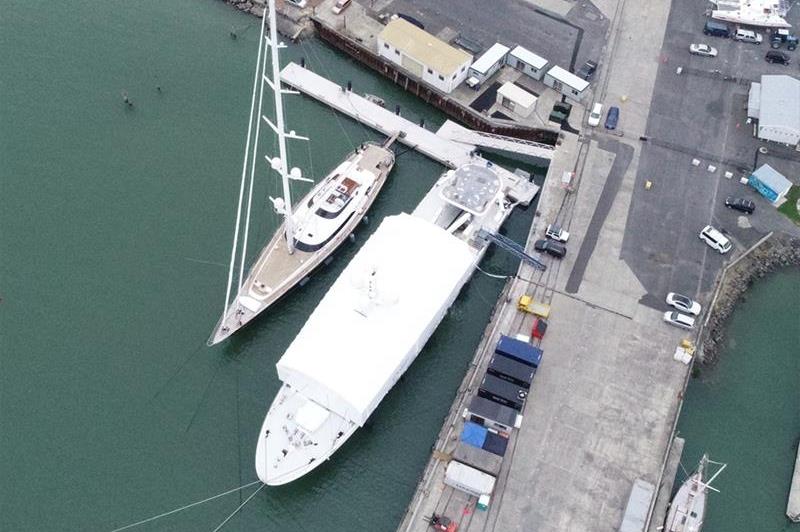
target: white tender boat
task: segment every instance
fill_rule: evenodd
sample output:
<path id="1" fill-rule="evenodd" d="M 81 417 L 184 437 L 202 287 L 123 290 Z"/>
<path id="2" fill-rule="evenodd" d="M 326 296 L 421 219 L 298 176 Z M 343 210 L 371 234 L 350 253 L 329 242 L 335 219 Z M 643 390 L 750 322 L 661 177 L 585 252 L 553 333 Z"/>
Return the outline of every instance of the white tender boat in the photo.
<path id="1" fill-rule="evenodd" d="M 276 32 L 270 31 L 268 46 L 272 52 L 272 79 L 266 77 L 266 53 L 259 47 L 258 60 L 261 82 L 259 94 L 263 94 L 265 84 L 274 89 L 276 116 L 275 123 L 262 117 L 275 133 L 279 142 L 279 155 L 269 160 L 270 165 L 282 178 L 283 198 L 270 198 L 277 212 L 284 216 L 284 221 L 261 252 L 245 277 L 244 272 L 252 197 L 252 188 L 261 122 L 256 120 L 252 154 L 250 158 L 250 139 L 252 135 L 256 88 L 254 84 L 250 124 L 230 266 L 224 311 L 208 341 L 209 346 L 219 343 L 244 326 L 305 278 L 337 249 L 354 230 L 376 198 L 394 165 L 394 153 L 388 148 L 394 137 L 382 146 L 366 142 L 319 182 L 293 209 L 289 180 L 311 181 L 302 177 L 299 168 L 288 169 L 286 161 L 286 139 L 308 140 L 284 129 L 282 93 L 293 92 L 282 88 L 279 79 L 278 48 L 284 46 L 276 41 Z M 232 301 L 231 296 L 237 255 L 240 261 L 239 282 Z M 243 199 L 248 177 L 248 163 L 250 164 L 249 191 L 246 216 L 242 216 Z M 274 0 L 269 3 L 270 29 L 275 27 Z M 262 21 L 261 44 L 265 43 L 265 22 Z M 241 243 L 239 237 L 242 223 L 244 228 Z M 262 106 L 259 100 L 258 115 Z"/>
<path id="2" fill-rule="evenodd" d="M 791 5 L 787 0 L 712 0 L 717 9 L 711 10 L 711 17 L 714 19 L 746 26 L 752 26 L 774 28 L 788 28 L 792 26 L 784 19 Z"/>
<path id="3" fill-rule="evenodd" d="M 709 485 L 727 465 L 718 462 L 714 462 L 708 459 L 708 455 L 704 454 L 696 470 L 681 486 L 671 502 L 664 529 L 665 532 L 699 532 L 702 528 L 705 517 L 708 490 L 719 491 Z M 709 464 L 721 466 L 706 483 L 705 476 L 708 471 Z"/>
<path id="4" fill-rule="evenodd" d="M 412 213 L 387 217 L 339 276 L 277 364 L 278 376 L 283 383 L 266 416 L 257 443 L 255 463 L 258 476 L 265 484 L 280 485 L 299 478 L 324 462 L 365 422 L 420 352 L 477 266 L 488 245 L 478 234 L 481 230 L 496 232 L 517 203 L 506 194 L 520 182 L 510 183 L 493 170 L 490 163 L 482 162 L 446 172 Z"/>

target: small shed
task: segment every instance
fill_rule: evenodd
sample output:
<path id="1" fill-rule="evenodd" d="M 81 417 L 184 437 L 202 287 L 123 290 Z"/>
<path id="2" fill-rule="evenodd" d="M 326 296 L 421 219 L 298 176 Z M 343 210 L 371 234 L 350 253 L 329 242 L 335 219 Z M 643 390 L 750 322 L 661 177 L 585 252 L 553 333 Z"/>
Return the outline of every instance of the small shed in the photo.
<path id="1" fill-rule="evenodd" d="M 579 101 L 583 98 L 586 90 L 589 86 L 589 82 L 586 81 L 558 66 L 553 66 L 545 74 L 543 80 L 544 84 L 558 91 L 562 94 L 574 100 Z"/>
<path id="2" fill-rule="evenodd" d="M 480 56 L 469 68 L 469 76 L 475 78 L 478 83 L 482 84 L 496 72 L 500 69 L 501 66 L 505 63 L 505 59 L 510 50 L 509 48 L 499 43 L 496 43 Z"/>
<path id="3" fill-rule="evenodd" d="M 653 497 L 655 493 L 655 485 L 641 479 L 637 479 L 634 483 L 626 506 L 619 532 L 645 532 L 645 527 L 650 506 Z"/>
<path id="4" fill-rule="evenodd" d="M 506 61 L 508 65 L 522 72 L 532 78 L 537 80 L 541 80 L 549 61 L 521 46 L 516 46 L 508 55 Z"/>
<path id="5" fill-rule="evenodd" d="M 496 98 L 497 104 L 511 112 L 523 118 L 530 116 L 534 110 L 538 98 L 534 95 L 526 91 L 512 82 L 506 82 L 498 89 Z"/>
<path id="6" fill-rule="evenodd" d="M 792 185 L 790 181 L 768 164 L 764 164 L 749 176 L 748 184 L 759 192 L 763 196 L 774 204 L 779 203 L 783 197 L 787 194 Z"/>

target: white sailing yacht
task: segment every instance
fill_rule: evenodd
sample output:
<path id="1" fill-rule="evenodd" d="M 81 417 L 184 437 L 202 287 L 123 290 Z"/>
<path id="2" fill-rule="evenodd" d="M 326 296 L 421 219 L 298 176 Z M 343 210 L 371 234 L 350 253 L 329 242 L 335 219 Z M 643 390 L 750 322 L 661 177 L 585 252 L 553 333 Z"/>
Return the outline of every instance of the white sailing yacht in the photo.
<path id="1" fill-rule="evenodd" d="M 725 469 L 727 465 L 709 460 L 708 455 L 704 454 L 696 470 L 681 486 L 671 502 L 664 529 L 665 532 L 699 532 L 702 528 L 705 517 L 708 490 L 719 491 L 709 485 Z M 707 482 L 704 477 L 708 473 L 709 464 L 721 466 Z"/>
<path id="2" fill-rule="evenodd" d="M 498 173 L 489 162 L 476 158 L 474 163 L 444 173 L 412 213 L 387 217 L 338 277 L 277 364 L 278 376 L 283 383 L 266 416 L 258 438 L 255 460 L 257 475 L 265 484 L 280 485 L 299 478 L 323 463 L 365 422 L 422 349 L 477 266 L 488 245 L 480 231 L 496 232 L 518 202 L 529 202 L 539 188 L 510 172 Z"/>
<path id="3" fill-rule="evenodd" d="M 752 26 L 772 28 L 790 28 L 791 26 L 785 18 L 792 4 L 787 0 L 710 0 L 717 8 L 711 11 L 711 17 L 717 20 L 748 26 Z"/>
<path id="4" fill-rule="evenodd" d="M 306 277 L 329 256 L 354 230 L 376 198 L 394 164 L 394 154 L 389 148 L 394 136 L 383 145 L 364 143 L 316 185 L 297 205 L 293 208 L 289 181 L 294 180 L 308 181 L 297 167 L 289 170 L 287 160 L 287 139 L 309 140 L 285 129 L 282 94 L 298 94 L 281 86 L 278 49 L 286 46 L 277 41 L 275 2 L 270 0 L 268 6 L 269 36 L 266 35 L 266 15 L 262 19 L 256 74 L 254 80 L 249 124 L 225 302 L 223 313 L 208 341 L 210 346 L 222 341 L 245 325 Z M 278 137 L 279 155 L 267 159 L 270 167 L 281 176 L 284 197 L 270 199 L 277 212 L 283 216 L 283 222 L 259 255 L 245 277 L 244 272 L 254 180 L 261 120 L 252 120 L 259 115 Z M 275 122 L 262 115 L 262 103 L 265 84 L 274 92 Z M 240 258 L 237 290 L 232 302 L 231 297 L 237 254 Z M 267 47 L 271 53 L 271 77 L 267 77 Z M 246 214 L 242 216 L 243 199 L 246 187 L 248 191 Z M 254 114 L 257 91 L 258 95 L 257 115 Z M 239 236 L 243 225 L 243 235 L 240 243 Z M 250 150 L 253 133 L 252 155 Z"/>

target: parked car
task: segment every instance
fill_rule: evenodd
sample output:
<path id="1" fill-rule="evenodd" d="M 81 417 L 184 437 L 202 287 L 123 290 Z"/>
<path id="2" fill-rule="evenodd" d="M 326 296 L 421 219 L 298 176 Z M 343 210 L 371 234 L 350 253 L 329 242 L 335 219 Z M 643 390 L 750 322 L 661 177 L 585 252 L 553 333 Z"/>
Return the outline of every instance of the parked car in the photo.
<path id="1" fill-rule="evenodd" d="M 702 240 L 709 246 L 717 251 L 721 254 L 724 254 L 730 251 L 732 247 L 731 241 L 719 231 L 710 225 L 706 225 L 699 234 L 698 237 Z"/>
<path id="2" fill-rule="evenodd" d="M 696 316 L 701 312 L 702 308 L 700 304 L 688 297 L 671 291 L 666 297 L 666 303 L 680 311 Z"/>
<path id="3" fill-rule="evenodd" d="M 305 8 L 307 4 L 307 0 L 286 0 L 288 3 L 293 5 L 299 8 Z"/>
<path id="4" fill-rule="evenodd" d="M 549 224 L 546 229 L 545 235 L 546 237 L 559 242 L 567 242 L 569 238 L 570 233 L 562 228 L 557 224 Z"/>
<path id="5" fill-rule="evenodd" d="M 603 105 L 600 103 L 595 103 L 590 113 L 587 123 L 589 126 L 594 127 L 598 126 L 602 117 Z"/>
<path id="6" fill-rule="evenodd" d="M 704 26 L 703 33 L 707 35 L 716 36 L 725 38 L 729 38 L 731 35 L 730 29 L 728 25 L 722 22 L 712 20 L 708 20 Z"/>
<path id="7" fill-rule="evenodd" d="M 790 62 L 790 58 L 786 53 L 778 51 L 772 50 L 765 55 L 765 60 L 770 63 L 775 63 L 784 65 L 788 65 Z"/>
<path id="8" fill-rule="evenodd" d="M 546 253 L 557 258 L 561 258 L 565 256 L 566 252 L 566 246 L 559 242 L 552 240 L 542 239 L 535 241 L 534 246 L 535 250 Z"/>
<path id="9" fill-rule="evenodd" d="M 725 201 L 726 207 L 748 214 L 754 213 L 755 205 L 753 201 L 740 198 L 727 197 Z"/>
<path id="10" fill-rule="evenodd" d="M 663 316 L 663 320 L 668 323 L 677 327 L 690 330 L 694 328 L 695 319 L 689 316 L 676 311 L 666 311 Z"/>
<path id="11" fill-rule="evenodd" d="M 587 60 L 579 69 L 576 73 L 577 76 L 586 81 L 590 81 L 597 69 L 598 65 L 596 61 Z"/>
<path id="12" fill-rule="evenodd" d="M 740 28 L 736 30 L 733 36 L 733 39 L 745 42 L 747 42 L 759 45 L 763 42 L 763 36 L 759 33 L 749 30 Z"/>
<path id="13" fill-rule="evenodd" d="M 605 122 L 604 127 L 610 130 L 614 130 L 618 123 L 620 109 L 615 106 L 611 106 L 608 111 Z"/>
<path id="14" fill-rule="evenodd" d="M 691 54 L 705 57 L 717 57 L 718 53 L 717 49 L 706 44 L 699 43 L 701 44 L 690 44 L 689 50 Z"/>
<path id="15" fill-rule="evenodd" d="M 333 14 L 338 14 L 342 13 L 345 9 L 349 7 L 352 1 L 353 0 L 337 0 L 335 4 L 333 5 L 332 10 Z"/>

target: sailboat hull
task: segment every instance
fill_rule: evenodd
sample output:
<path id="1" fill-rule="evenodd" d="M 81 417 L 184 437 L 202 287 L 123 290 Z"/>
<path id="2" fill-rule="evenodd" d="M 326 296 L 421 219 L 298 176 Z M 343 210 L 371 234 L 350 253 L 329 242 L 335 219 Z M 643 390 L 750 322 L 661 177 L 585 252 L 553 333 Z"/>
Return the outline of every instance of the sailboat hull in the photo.
<path id="1" fill-rule="evenodd" d="M 394 154 L 389 148 L 368 142 L 350 155 L 337 169 L 346 166 L 354 171 L 374 173 L 374 179 L 364 194 L 358 198 L 358 205 L 348 205 L 348 210 L 342 213 L 342 220 L 318 249 L 307 251 L 298 246 L 292 254 L 288 252 L 285 237 L 285 223 L 280 226 L 268 244 L 264 247 L 234 299 L 218 322 L 207 343 L 211 346 L 221 342 L 249 323 L 307 277 L 330 256 L 354 231 L 374 202 L 385 183 L 394 164 Z M 335 170 L 305 196 L 298 205 L 307 205 L 334 179 L 342 177 Z"/>

